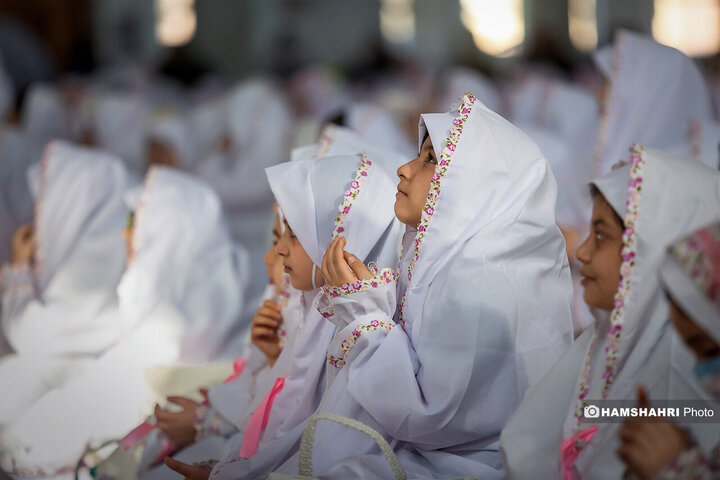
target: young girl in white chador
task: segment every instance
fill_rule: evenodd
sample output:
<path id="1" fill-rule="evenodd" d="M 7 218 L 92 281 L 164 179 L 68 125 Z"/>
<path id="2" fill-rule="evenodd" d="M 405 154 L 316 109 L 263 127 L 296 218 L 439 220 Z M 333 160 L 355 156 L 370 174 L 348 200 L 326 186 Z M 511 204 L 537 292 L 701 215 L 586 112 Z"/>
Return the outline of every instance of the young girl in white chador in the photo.
<path id="1" fill-rule="evenodd" d="M 720 174 L 696 161 L 637 146 L 631 150 L 630 162 L 593 182 L 594 204 L 590 235 L 578 249 L 577 257 L 583 264 L 582 270 L 585 302 L 594 310 L 595 326 L 584 332 L 541 382 L 527 393 L 523 403 L 503 431 L 501 442 L 508 478 L 532 478 L 595 479 L 622 478 L 623 466 L 616 453 L 619 444 L 617 423 L 588 424 L 584 407 L 594 400 L 634 400 L 636 387 L 644 385 L 650 398 L 660 400 L 701 400 L 709 398 L 692 377 L 692 358 L 668 323 L 668 303 L 659 283 L 658 274 L 667 246 L 677 238 L 720 217 Z M 711 424 L 696 423 L 688 426 L 702 447 L 717 441 L 717 428 Z"/>
<path id="2" fill-rule="evenodd" d="M 126 256 L 121 234 L 126 215 L 123 195 L 128 186 L 128 177 L 120 161 L 111 155 L 58 141 L 49 144 L 42 162 L 30 171 L 30 186 L 36 200 L 34 224 L 22 225 L 14 235 L 11 263 L 0 270 L 0 324 L 0 351 L 7 354 L 0 358 L 0 388 L 4 393 L 0 408 L 0 427 L 6 427 L 34 402 L 48 391 L 63 384 L 94 361 L 117 341 L 121 333 L 115 292 L 124 269 Z"/>
<path id="3" fill-rule="evenodd" d="M 339 235 L 346 235 L 362 259 L 386 266 L 397 262 L 397 246 L 401 230 L 392 212 L 391 203 L 394 187 L 392 181 L 375 160 L 363 155 L 347 155 L 293 162 L 268 169 L 268 178 L 284 218 L 285 230 L 276 248 L 291 279 L 292 285 L 306 291 L 307 314 L 292 352 L 286 347 L 275 366 L 287 361 L 291 362 L 287 376 L 281 380 L 249 418 L 246 431 L 236 439 L 230 455 L 216 466 L 211 475 L 208 470 L 202 475 L 214 478 L 261 477 L 282 463 L 297 450 L 306 421 L 317 408 L 326 385 L 326 351 L 337 327 L 326 321 L 314 307 L 313 301 L 323 280 L 319 266 L 328 241 Z M 185 466 L 172 463 L 175 469 L 186 475 Z"/>
<path id="4" fill-rule="evenodd" d="M 323 274 L 328 283 L 317 303 L 320 310 L 338 329 L 328 350 L 328 381 L 319 412 L 340 414 L 368 424 L 388 438 L 409 478 L 502 477 L 498 444 L 500 431 L 523 397 L 524 392 L 544 375 L 572 340 L 570 275 L 563 239 L 554 217 L 556 186 L 543 155 L 527 137 L 468 93 L 456 113 L 421 115 L 418 157 L 398 169 L 399 183 L 393 210 L 406 227 L 397 282 L 392 266 L 375 273 L 367 269 L 342 237 L 333 241 L 323 259 Z M 330 424 L 317 424 L 312 472 L 321 478 L 393 478 L 374 442 L 352 431 Z M 276 470 L 297 473 L 297 455 Z"/>

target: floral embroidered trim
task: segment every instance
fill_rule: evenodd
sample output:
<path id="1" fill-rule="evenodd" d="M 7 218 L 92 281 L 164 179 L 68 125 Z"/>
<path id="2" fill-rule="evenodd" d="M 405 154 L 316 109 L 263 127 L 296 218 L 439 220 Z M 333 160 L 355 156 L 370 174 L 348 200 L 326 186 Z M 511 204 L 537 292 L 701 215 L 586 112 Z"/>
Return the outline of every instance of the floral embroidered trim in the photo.
<path id="1" fill-rule="evenodd" d="M 477 99 L 470 93 L 466 93 L 463 98 L 463 102 L 458 109 L 458 115 L 454 120 L 444 147 L 440 153 L 425 204 L 421 214 L 421 219 L 417 229 L 417 233 L 414 242 L 414 255 L 408 266 L 408 286 L 412 277 L 412 272 L 419 256 L 419 249 L 426 236 L 441 190 L 441 182 L 451 162 L 462 132 L 464 125 Z M 398 308 L 398 318 L 400 323 L 404 328 L 405 324 L 403 313 L 406 301 L 407 287 Z"/>
<path id="2" fill-rule="evenodd" d="M 158 169 L 157 167 L 153 167 L 149 172 L 144 183 L 137 208 L 135 212 L 134 227 L 132 235 L 132 251 L 131 255 L 136 258 L 137 257 L 137 253 L 142 245 L 140 243 L 142 228 L 144 224 L 144 218 L 146 211 L 146 207 L 152 186 L 154 184 Z"/>
<path id="3" fill-rule="evenodd" d="M 636 144 L 630 148 L 631 158 L 630 180 L 628 186 L 627 213 L 624 219 L 625 230 L 623 234 L 622 264 L 620 269 L 621 277 L 618 289 L 614 298 L 614 308 L 611 314 L 610 323 L 607 334 L 606 359 L 603 375 L 604 384 L 602 394 L 605 399 L 616 376 L 615 368 L 617 361 L 626 304 L 630 291 L 630 284 L 635 265 L 637 237 L 636 224 L 637 222 L 643 182 L 642 173 L 645 162 L 643 148 Z M 578 401 L 574 414 L 578 421 L 577 429 L 583 417 L 584 400 L 589 391 L 590 362 L 597 334 L 592 338 L 585 360 L 578 395 Z"/>
<path id="4" fill-rule="evenodd" d="M 686 274 L 691 281 L 707 298 L 710 303 L 714 304 L 720 314 L 720 222 L 698 230 L 670 246 L 668 252 Z"/>
<path id="5" fill-rule="evenodd" d="M 336 237 L 344 232 L 343 224 L 345 219 L 349 213 L 353 202 L 357 197 L 361 188 L 367 180 L 368 170 L 372 166 L 372 162 L 363 152 L 360 166 L 358 167 L 355 179 L 351 182 L 349 190 L 345 192 L 343 201 L 338 210 L 338 215 L 335 219 L 335 227 L 333 231 L 332 238 Z"/>
<path id="6" fill-rule="evenodd" d="M 372 278 L 365 280 L 359 280 L 358 282 L 345 284 L 339 287 L 329 286 L 324 286 L 320 288 L 329 296 L 336 297 L 346 295 L 379 287 L 395 281 L 397 277 L 395 270 L 389 267 L 385 267 Z"/>
<path id="7" fill-rule="evenodd" d="M 353 331 L 349 333 L 345 340 L 341 344 L 340 348 L 343 355 L 342 357 L 338 357 L 328 354 L 327 358 L 330 365 L 339 368 L 343 367 L 346 363 L 345 358 L 357 341 L 363 334 L 367 334 L 374 331 L 381 330 L 389 331 L 394 327 L 394 323 L 384 320 L 372 320 L 369 324 L 359 325 Z"/>
<path id="8" fill-rule="evenodd" d="M 314 154 L 313 158 L 320 158 L 326 156 L 326 155 L 334 141 L 336 129 L 333 125 L 329 125 L 324 128 L 318 141 L 318 147 L 315 154 Z"/>
<path id="9" fill-rule="evenodd" d="M 387 267 L 378 272 L 377 267 L 370 265 L 371 272 L 374 274 L 373 278 L 365 280 L 359 280 L 358 282 L 345 284 L 339 287 L 329 286 L 325 286 L 321 287 L 322 293 L 316 298 L 315 307 L 324 318 L 328 318 L 334 315 L 334 310 L 332 305 L 328 298 L 330 297 L 334 298 L 380 287 L 393 282 L 397 281 L 397 274 L 392 268 Z"/>
<path id="10" fill-rule="evenodd" d="M 275 295 L 275 300 L 283 309 L 287 307 L 290 295 L 290 279 L 289 275 L 284 273 L 282 277 L 282 282 L 281 289 L 280 293 Z M 278 329 L 279 345 L 281 349 L 286 345 L 287 341 L 287 329 L 285 323 L 286 322 L 282 322 Z"/>

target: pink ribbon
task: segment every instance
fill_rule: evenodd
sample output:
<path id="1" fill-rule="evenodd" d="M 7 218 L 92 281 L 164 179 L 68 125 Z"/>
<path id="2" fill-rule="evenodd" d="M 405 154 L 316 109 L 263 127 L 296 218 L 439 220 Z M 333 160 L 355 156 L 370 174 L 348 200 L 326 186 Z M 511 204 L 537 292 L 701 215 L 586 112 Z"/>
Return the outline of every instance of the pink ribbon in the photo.
<path id="1" fill-rule="evenodd" d="M 126 451 L 130 449 L 145 438 L 148 434 L 158 427 L 145 421 L 125 436 L 120 442 L 121 447 Z M 169 455 L 177 450 L 176 446 L 165 436 L 163 443 L 163 446 L 156 458 L 156 461 Z"/>
<path id="2" fill-rule="evenodd" d="M 120 441 L 121 446 L 124 450 L 128 450 L 146 437 L 150 432 L 156 428 L 156 426 L 145 421 L 130 432 Z"/>
<path id="3" fill-rule="evenodd" d="M 222 383 L 227 383 L 231 382 L 237 378 L 241 375 L 245 367 L 245 361 L 244 357 L 240 356 L 241 357 L 237 357 L 233 363 L 233 371 Z"/>
<path id="4" fill-rule="evenodd" d="M 272 406 L 276 398 L 283 389 L 286 377 L 278 377 L 270 391 L 252 414 L 248 422 L 247 428 L 244 433 L 243 440 L 239 454 L 239 458 L 250 458 L 256 454 L 261 435 L 264 431 L 267 425 Z"/>
<path id="5" fill-rule="evenodd" d="M 570 438 L 562 440 L 560 448 L 560 456 L 563 480 L 579 480 L 579 475 L 574 465 L 581 451 L 591 442 L 599 427 L 595 425 L 578 432 Z"/>

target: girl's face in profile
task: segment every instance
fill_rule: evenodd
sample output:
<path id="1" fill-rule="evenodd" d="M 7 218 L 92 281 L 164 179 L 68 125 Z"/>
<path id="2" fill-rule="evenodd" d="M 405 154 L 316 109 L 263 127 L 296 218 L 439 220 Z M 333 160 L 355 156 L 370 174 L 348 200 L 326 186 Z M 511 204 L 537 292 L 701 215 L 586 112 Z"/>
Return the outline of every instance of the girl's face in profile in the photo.
<path id="1" fill-rule="evenodd" d="M 429 135 L 424 142 L 417 158 L 403 165 L 397 170 L 397 174 L 400 179 L 394 209 L 396 217 L 405 224 L 411 227 L 417 227 L 421 219 L 422 209 L 424 208 L 437 161 Z"/>
<path id="2" fill-rule="evenodd" d="M 269 278 L 271 284 L 278 288 L 282 286 L 283 268 L 282 259 L 276 252 L 276 248 L 281 236 L 281 224 L 278 216 L 276 215 L 272 231 L 273 239 L 272 245 L 268 250 L 263 259 L 264 262 L 267 267 L 266 272 Z"/>
<path id="3" fill-rule="evenodd" d="M 583 277 L 581 282 L 584 287 L 584 300 L 589 307 L 612 311 L 614 304 L 614 299 L 621 278 L 620 269 L 622 263 L 621 252 L 623 245 L 623 225 L 612 208 L 603 195 L 599 194 L 595 197 L 589 237 L 577 248 L 576 257 L 583 265 L 581 271 Z"/>
<path id="4" fill-rule="evenodd" d="M 299 240 L 294 234 L 286 220 L 284 223 L 284 230 L 275 248 L 276 253 L 281 259 L 284 268 L 284 272 L 289 274 L 290 278 L 290 282 L 293 287 L 299 290 L 309 291 L 314 289 L 312 280 L 313 270 L 313 262 L 302 246 Z M 319 268 L 315 269 L 315 285 L 319 287 L 325 282 Z"/>

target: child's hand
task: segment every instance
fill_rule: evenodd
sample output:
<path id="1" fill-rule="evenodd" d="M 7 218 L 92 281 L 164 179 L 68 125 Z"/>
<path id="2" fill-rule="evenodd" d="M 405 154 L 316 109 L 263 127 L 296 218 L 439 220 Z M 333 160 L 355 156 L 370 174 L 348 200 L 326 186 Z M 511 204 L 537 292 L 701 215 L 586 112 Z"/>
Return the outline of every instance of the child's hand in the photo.
<path id="1" fill-rule="evenodd" d="M 32 224 L 24 224 L 17 228 L 11 240 L 11 263 L 14 265 L 29 264 L 34 252 L 35 246 L 35 232 Z"/>
<path id="2" fill-rule="evenodd" d="M 270 300 L 266 300 L 253 318 L 251 329 L 251 341 L 256 346 L 267 356 L 268 361 L 271 366 L 275 363 L 281 351 L 278 334 L 278 329 L 282 320 L 282 307 L 277 303 Z"/>
<path id="3" fill-rule="evenodd" d="M 184 480 L 207 480 L 212 470 L 203 466 L 186 464 L 166 456 L 165 460 L 165 464 L 172 470 L 184 476 Z"/>
<path id="4" fill-rule="evenodd" d="M 346 239 L 343 237 L 336 237 L 329 245 L 323 257 L 321 269 L 326 284 L 338 287 L 350 283 L 354 283 L 360 280 L 365 280 L 373 278 L 373 276 L 369 269 L 355 256 L 343 250 L 346 244 Z"/>
<path id="5" fill-rule="evenodd" d="M 688 447 L 684 432 L 666 418 L 641 419 L 633 418 L 625 421 L 619 431 L 621 446 L 616 453 L 626 465 L 628 470 L 642 479 L 652 479 L 665 467 Z M 641 386 L 638 390 L 638 408 L 650 408 L 649 402 L 645 391 Z"/>
<path id="6" fill-rule="evenodd" d="M 168 398 L 168 402 L 181 406 L 182 410 L 178 412 L 173 412 L 162 409 L 156 405 L 154 414 L 156 418 L 157 426 L 177 448 L 181 448 L 194 443 L 196 432 L 193 423 L 193 419 L 199 404 L 187 398 L 174 396 Z"/>

